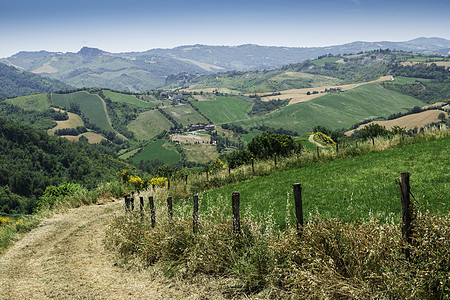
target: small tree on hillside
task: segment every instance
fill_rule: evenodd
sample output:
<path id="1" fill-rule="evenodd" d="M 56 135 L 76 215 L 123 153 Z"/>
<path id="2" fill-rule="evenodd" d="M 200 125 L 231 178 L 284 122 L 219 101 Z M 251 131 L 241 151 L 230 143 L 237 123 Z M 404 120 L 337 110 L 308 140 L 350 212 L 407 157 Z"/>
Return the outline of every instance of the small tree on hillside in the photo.
<path id="1" fill-rule="evenodd" d="M 444 112 L 442 112 L 438 115 L 438 119 L 442 121 L 440 122 L 445 122 L 446 118 L 446 116 Z"/>

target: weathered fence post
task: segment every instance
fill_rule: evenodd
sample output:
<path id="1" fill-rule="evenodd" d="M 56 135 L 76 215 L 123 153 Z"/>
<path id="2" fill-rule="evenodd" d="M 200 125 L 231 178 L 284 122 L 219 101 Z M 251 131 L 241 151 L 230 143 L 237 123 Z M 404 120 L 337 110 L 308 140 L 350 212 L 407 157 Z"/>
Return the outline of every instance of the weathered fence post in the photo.
<path id="1" fill-rule="evenodd" d="M 128 213 L 129 211 L 129 196 L 127 193 L 125 196 L 124 194 L 125 204 L 125 212 Z"/>
<path id="2" fill-rule="evenodd" d="M 302 187 L 300 183 L 295 183 L 294 185 L 293 183 L 293 188 L 295 204 L 295 210 L 297 222 L 296 225 L 299 237 L 301 234 L 301 227 L 302 229 L 304 223 L 303 220 L 302 199 Z"/>
<path id="3" fill-rule="evenodd" d="M 239 235 L 241 230 L 240 225 L 240 193 L 238 192 L 233 192 L 232 195 L 232 202 L 233 222 L 233 232 L 237 235 Z"/>
<path id="4" fill-rule="evenodd" d="M 185 178 L 185 183 L 187 186 L 188 182 L 188 176 L 186 173 Z"/>
<path id="5" fill-rule="evenodd" d="M 170 221 L 171 221 L 173 216 L 172 207 L 172 197 L 170 196 L 168 196 L 167 200 L 168 212 L 168 216 Z"/>
<path id="6" fill-rule="evenodd" d="M 356 138 L 355 141 L 356 148 L 358 148 L 358 142 Z"/>
<path id="7" fill-rule="evenodd" d="M 410 200 L 410 173 L 406 172 L 402 172 L 401 176 L 399 181 L 401 190 L 402 217 L 402 234 L 404 241 L 411 245 L 412 242 L 412 230 L 411 226 L 412 218 L 413 206 Z M 410 255 L 409 249 L 405 248 L 404 253 L 408 259 Z"/>
<path id="8" fill-rule="evenodd" d="M 208 183 L 209 179 L 209 173 L 210 172 L 206 171 L 206 180 Z"/>
<path id="9" fill-rule="evenodd" d="M 133 195 L 131 198 L 131 212 L 135 211 L 134 210 L 134 192 Z"/>
<path id="10" fill-rule="evenodd" d="M 194 195 L 193 198 L 193 232 L 194 234 L 198 232 L 198 211 L 199 207 L 198 202 L 198 195 Z"/>
<path id="11" fill-rule="evenodd" d="M 153 197 L 151 196 L 149 196 L 149 202 L 151 217 L 151 225 L 153 229 L 155 226 L 156 217 L 155 216 L 155 211 Z"/>
<path id="12" fill-rule="evenodd" d="M 319 159 L 320 158 L 319 147 L 317 147 L 317 158 Z"/>
<path id="13" fill-rule="evenodd" d="M 231 172 L 231 167 L 229 163 L 228 165 L 228 174 L 232 173 Z"/>
<path id="14" fill-rule="evenodd" d="M 274 158 L 274 163 L 276 167 L 277 165 L 277 156 L 275 153 Z"/>
<path id="15" fill-rule="evenodd" d="M 170 187 L 170 178 L 168 178 L 167 183 L 167 188 L 169 191 Z"/>
<path id="16" fill-rule="evenodd" d="M 139 197 L 140 201 L 140 212 L 142 218 L 144 215 L 144 197 L 142 196 Z"/>
<path id="17" fill-rule="evenodd" d="M 370 138 L 372 139 L 372 143 L 374 147 L 375 145 L 374 137 Z"/>
<path id="18" fill-rule="evenodd" d="M 253 158 L 251 159 L 252 165 L 252 173 L 254 174 L 255 173 L 254 168 L 254 159 Z M 275 164 L 276 166 L 276 163 Z"/>
<path id="19" fill-rule="evenodd" d="M 339 151 L 339 145 L 340 144 L 336 143 L 336 153 L 340 152 Z"/>

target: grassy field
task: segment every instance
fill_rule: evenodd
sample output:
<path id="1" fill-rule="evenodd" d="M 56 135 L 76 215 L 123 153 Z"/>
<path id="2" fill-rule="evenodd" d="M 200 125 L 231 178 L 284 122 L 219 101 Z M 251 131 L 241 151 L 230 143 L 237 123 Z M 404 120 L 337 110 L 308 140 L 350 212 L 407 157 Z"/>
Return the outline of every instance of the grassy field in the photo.
<path id="1" fill-rule="evenodd" d="M 56 130 L 60 129 L 71 128 L 75 128 L 78 126 L 84 126 L 84 122 L 82 121 L 81 117 L 75 114 L 68 112 L 68 116 L 69 118 L 68 120 L 60 121 L 56 121 L 57 125 L 51 129 L 47 131 L 53 134 Z"/>
<path id="2" fill-rule="evenodd" d="M 319 213 L 324 216 L 349 220 L 357 218 L 367 218 L 371 215 L 383 217 L 394 216 L 398 218 L 401 212 L 401 205 L 399 193 L 399 187 L 395 182 L 402 172 L 411 172 L 411 191 L 414 195 L 416 204 L 438 214 L 448 214 L 450 210 L 450 159 L 448 155 L 450 148 L 450 135 L 443 138 L 401 147 L 397 149 L 374 153 L 348 159 L 337 160 L 326 163 L 312 163 L 287 171 L 253 179 L 243 182 L 226 186 L 206 193 L 201 196 L 201 210 L 205 210 L 212 205 L 220 205 L 231 206 L 231 193 L 238 190 L 241 194 L 241 212 L 245 218 L 255 218 L 261 220 L 269 218 L 275 220 L 277 225 L 284 227 L 287 221 L 294 225 L 294 215 L 292 189 L 292 183 L 302 183 L 303 207 L 304 216 L 308 219 L 308 215 Z"/>
<path id="3" fill-rule="evenodd" d="M 422 106 L 423 102 L 409 96 L 385 89 L 379 83 L 374 83 L 361 86 L 347 91 L 343 93 L 332 94 L 323 96 L 310 101 L 298 103 L 284 107 L 277 111 L 261 116 L 256 117 L 246 121 L 234 122 L 235 124 L 247 127 L 263 125 L 275 128 L 281 128 L 298 131 L 300 133 L 304 133 L 310 131 L 314 126 L 321 125 L 333 129 L 346 128 L 365 119 L 381 116 L 387 116 L 393 113 L 404 112 L 415 106 Z"/>
<path id="4" fill-rule="evenodd" d="M 191 124 L 204 123 L 208 123 L 208 121 L 201 115 L 196 111 L 189 105 L 185 104 L 181 104 L 183 105 L 169 106 L 162 108 L 163 110 L 173 117 L 175 121 L 176 121 L 184 126 L 190 125 Z"/>
<path id="5" fill-rule="evenodd" d="M 173 125 L 170 121 L 165 118 L 159 111 L 155 110 L 151 110 L 141 114 L 134 120 L 128 125 L 128 129 L 134 133 L 137 139 L 147 140 L 151 139 L 164 130 L 169 130 Z"/>
<path id="6" fill-rule="evenodd" d="M 114 102 L 125 103 L 134 105 L 143 108 L 151 108 L 155 107 L 155 104 L 151 102 L 145 102 L 138 99 L 135 96 L 126 94 L 119 93 L 107 90 L 104 90 L 103 93 L 106 97 L 110 99 Z"/>
<path id="7" fill-rule="evenodd" d="M 183 150 L 186 155 L 187 162 L 188 161 L 190 161 L 200 163 L 207 163 L 211 161 L 215 158 L 219 156 L 215 145 L 207 144 L 192 144 L 188 145 L 182 145 Z"/>
<path id="8" fill-rule="evenodd" d="M 165 164 L 172 164 L 177 162 L 180 158 L 179 154 L 176 151 L 167 149 L 172 145 L 168 145 L 167 146 L 168 142 L 164 140 L 157 140 L 146 147 L 139 153 L 135 157 L 131 158 L 134 163 L 139 163 L 139 161 L 152 160 L 158 159 L 162 160 Z"/>
<path id="9" fill-rule="evenodd" d="M 101 98 L 97 95 L 93 95 L 83 91 L 69 94 L 52 94 L 52 100 L 53 104 L 58 106 L 62 108 L 63 107 L 69 108 L 71 103 L 78 104 L 82 113 L 93 123 L 102 129 L 114 131 L 108 122 L 107 117 Z"/>
<path id="10" fill-rule="evenodd" d="M 324 58 L 312 61 L 312 63 L 318 66 L 324 66 L 326 62 L 327 63 L 334 63 L 340 60 L 342 60 L 342 58 L 338 57 L 326 57 Z"/>
<path id="11" fill-rule="evenodd" d="M 416 81 L 422 82 L 426 82 L 430 81 L 430 79 L 416 78 L 407 77 L 397 76 L 394 81 L 391 82 L 391 84 L 410 84 L 418 82 Z"/>
<path id="12" fill-rule="evenodd" d="M 244 120 L 249 118 L 247 112 L 251 111 L 252 104 L 235 97 L 217 97 L 216 100 L 208 101 L 197 101 L 192 103 L 199 108 L 199 110 L 212 120 L 215 124 L 219 124 L 232 122 L 238 120 Z"/>
<path id="13" fill-rule="evenodd" d="M 5 99 L 5 103 L 7 103 L 12 104 L 21 108 L 25 110 L 29 110 L 44 111 L 48 109 L 49 109 L 51 103 L 50 102 L 47 97 L 47 94 L 43 93 L 39 94 L 35 94 L 26 96 L 22 96 L 6 100 Z"/>

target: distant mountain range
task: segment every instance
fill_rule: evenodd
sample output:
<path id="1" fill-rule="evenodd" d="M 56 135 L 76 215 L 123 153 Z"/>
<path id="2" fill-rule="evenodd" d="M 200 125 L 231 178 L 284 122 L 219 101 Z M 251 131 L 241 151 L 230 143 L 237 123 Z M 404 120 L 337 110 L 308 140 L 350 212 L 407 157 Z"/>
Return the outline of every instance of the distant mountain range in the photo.
<path id="1" fill-rule="evenodd" d="M 419 38 L 404 42 L 363 42 L 359 41 L 346 44 L 326 47 L 286 47 L 264 46 L 249 44 L 238 46 L 208 46 L 204 45 L 182 46 L 171 49 L 154 49 L 143 52 L 113 53 L 106 52 L 99 49 L 85 47 L 76 53 L 49 52 L 45 51 L 33 52 L 20 52 L 10 57 L 2 59 L 0 61 L 17 68 L 56 79 L 76 87 L 103 87 L 117 90 L 138 91 L 145 91 L 163 86 L 167 76 L 184 72 L 204 74 L 221 71 L 236 70 L 270 69 L 315 58 L 327 54 L 347 54 L 378 49 L 386 49 L 408 51 L 415 53 L 449 55 L 450 51 L 450 40 L 439 38 Z"/>

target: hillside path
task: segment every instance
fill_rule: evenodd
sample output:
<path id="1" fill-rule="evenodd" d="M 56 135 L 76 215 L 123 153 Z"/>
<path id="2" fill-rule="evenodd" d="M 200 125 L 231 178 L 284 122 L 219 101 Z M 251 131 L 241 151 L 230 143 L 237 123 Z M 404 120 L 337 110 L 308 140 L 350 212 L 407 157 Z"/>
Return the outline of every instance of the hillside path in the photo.
<path id="1" fill-rule="evenodd" d="M 314 134 L 311 134 L 308 139 L 308 141 L 318 146 L 318 147 L 325 148 L 325 146 L 323 146 L 323 145 L 319 143 L 314 140 Z"/>
<path id="2" fill-rule="evenodd" d="M 64 213 L 56 215 L 42 222 L 40 226 L 27 234 L 0 257 L 0 299 L 201 299 L 211 299 L 207 296 L 212 296 L 216 299 L 223 298 L 207 291 L 200 285 L 180 285 L 173 281 L 163 278 L 159 278 L 148 270 L 139 271 L 134 268 L 127 269 L 115 265 L 113 254 L 105 250 L 103 241 L 108 224 L 112 217 L 117 214 L 122 213 L 123 201 L 105 203 L 104 205 L 94 205 L 71 209 Z"/>

